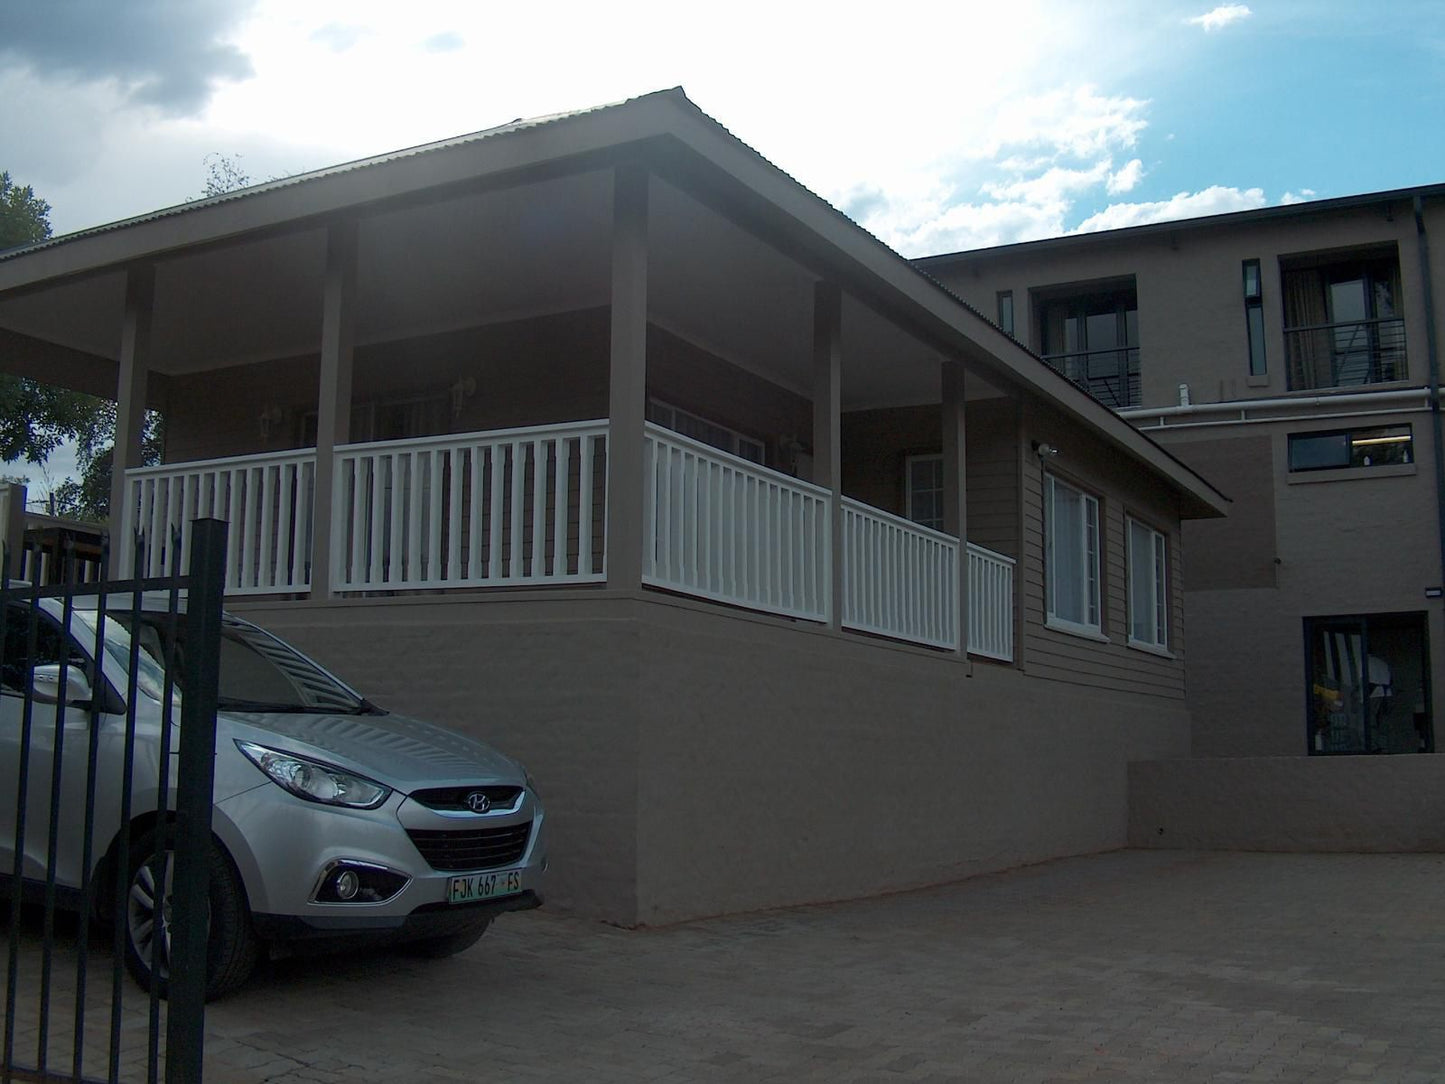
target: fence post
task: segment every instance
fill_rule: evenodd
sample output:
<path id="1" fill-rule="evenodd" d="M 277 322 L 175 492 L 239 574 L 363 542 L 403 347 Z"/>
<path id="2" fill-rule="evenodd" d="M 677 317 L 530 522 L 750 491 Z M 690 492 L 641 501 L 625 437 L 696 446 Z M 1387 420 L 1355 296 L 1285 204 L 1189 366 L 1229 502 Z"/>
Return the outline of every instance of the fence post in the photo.
<path id="1" fill-rule="evenodd" d="M 167 1027 L 166 1084 L 194 1084 L 202 1079 L 205 992 L 207 984 L 208 886 L 222 601 L 224 586 L 227 524 L 220 519 L 194 520 L 191 540 L 182 681 L 184 692 L 178 766 L 176 864 L 173 891 L 172 956 Z"/>

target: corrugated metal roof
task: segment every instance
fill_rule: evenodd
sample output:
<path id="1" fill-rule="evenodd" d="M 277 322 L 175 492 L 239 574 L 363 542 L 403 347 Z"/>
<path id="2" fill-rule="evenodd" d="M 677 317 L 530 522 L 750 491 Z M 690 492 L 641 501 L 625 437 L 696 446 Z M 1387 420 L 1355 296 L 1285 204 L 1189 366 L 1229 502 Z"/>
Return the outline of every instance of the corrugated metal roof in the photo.
<path id="1" fill-rule="evenodd" d="M 434 153 L 507 135 L 613 110 L 647 98 L 671 95 L 686 99 L 682 89 L 677 87 L 598 106 L 530 118 L 519 118 L 508 123 L 476 132 L 427 143 L 244 187 L 213 197 L 198 199 L 143 214 L 49 238 L 37 243 L 0 252 L 0 262 L 64 244 L 80 239 L 120 230 L 140 224 L 185 214 L 342 174 L 383 165 L 403 159 Z"/>
<path id="2" fill-rule="evenodd" d="M 1105 244 L 1109 241 L 1186 230 L 1221 227 L 1317 214 L 1325 214 L 1381 203 L 1409 201 L 1417 196 L 1432 199 L 1445 196 L 1445 182 L 1404 188 L 1357 194 L 1235 211 L 1193 216 L 1083 233 L 1071 233 L 1058 236 L 930 255 L 913 258 L 916 264 L 935 264 L 956 261 L 967 262 L 990 254 Z"/>

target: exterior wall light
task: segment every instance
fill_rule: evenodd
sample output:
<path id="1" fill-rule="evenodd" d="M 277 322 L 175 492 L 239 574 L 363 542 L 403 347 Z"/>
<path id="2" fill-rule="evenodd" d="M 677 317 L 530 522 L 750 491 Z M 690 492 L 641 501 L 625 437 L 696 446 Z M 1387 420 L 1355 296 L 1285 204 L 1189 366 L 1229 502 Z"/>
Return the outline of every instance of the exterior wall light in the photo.
<path id="1" fill-rule="evenodd" d="M 1050 444 L 1036 440 L 1032 441 L 1032 448 L 1035 454 L 1041 459 L 1048 459 L 1056 457 L 1060 454 L 1059 448 Z"/>

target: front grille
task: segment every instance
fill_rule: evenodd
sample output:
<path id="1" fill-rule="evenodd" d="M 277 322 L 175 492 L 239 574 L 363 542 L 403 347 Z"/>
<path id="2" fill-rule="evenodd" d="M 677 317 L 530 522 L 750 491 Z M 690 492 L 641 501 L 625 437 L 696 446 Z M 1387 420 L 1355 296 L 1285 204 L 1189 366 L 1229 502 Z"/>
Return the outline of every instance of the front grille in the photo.
<path id="1" fill-rule="evenodd" d="M 479 791 L 486 794 L 491 803 L 491 808 L 496 811 L 504 811 L 516 808 L 523 789 L 517 786 L 483 785 L 424 789 L 413 792 L 409 797 L 430 809 L 441 811 L 469 811 L 464 801 L 468 795 Z"/>
<path id="2" fill-rule="evenodd" d="M 515 864 L 525 852 L 530 835 L 531 825 L 529 821 L 520 824 L 471 830 L 428 830 L 408 829 L 407 833 L 421 854 L 434 870 L 446 872 L 482 870 Z"/>

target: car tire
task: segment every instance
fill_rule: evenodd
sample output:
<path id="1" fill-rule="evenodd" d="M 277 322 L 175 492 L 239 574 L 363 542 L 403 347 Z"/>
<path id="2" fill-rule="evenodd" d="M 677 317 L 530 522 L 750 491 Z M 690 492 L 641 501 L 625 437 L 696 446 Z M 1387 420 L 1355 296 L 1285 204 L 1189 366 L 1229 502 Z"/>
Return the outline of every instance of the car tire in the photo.
<path id="1" fill-rule="evenodd" d="M 489 918 L 451 933 L 407 942 L 405 947 L 411 954 L 428 959 L 443 959 L 457 954 L 475 945 L 489 929 L 492 920 Z"/>
<path id="2" fill-rule="evenodd" d="M 169 886 L 174 866 L 174 830 L 169 828 L 163 832 L 150 829 L 132 844 L 132 859 L 125 902 L 126 966 L 137 983 L 148 991 L 154 981 L 162 998 L 168 997 L 170 935 L 168 925 Z M 245 892 L 232 861 L 213 840 L 209 855 L 207 967 L 206 1000 L 213 1000 L 239 987 L 249 977 L 260 955 L 260 945 L 252 927 Z M 160 947 L 163 964 L 158 968 L 151 967 L 155 948 Z M 157 885 L 166 886 L 157 893 Z"/>

